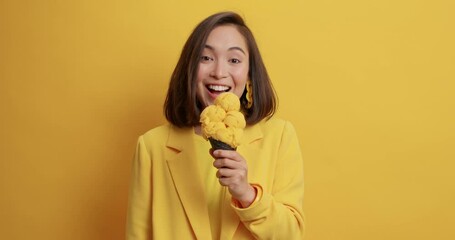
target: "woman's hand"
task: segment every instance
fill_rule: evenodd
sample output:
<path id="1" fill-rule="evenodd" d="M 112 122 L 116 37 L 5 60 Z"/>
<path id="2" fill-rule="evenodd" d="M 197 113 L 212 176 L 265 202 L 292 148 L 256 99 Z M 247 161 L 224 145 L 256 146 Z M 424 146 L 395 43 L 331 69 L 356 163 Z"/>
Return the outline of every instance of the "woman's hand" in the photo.
<path id="1" fill-rule="evenodd" d="M 211 148 L 210 153 L 215 160 L 212 165 L 218 169 L 216 175 L 218 178 L 221 185 L 227 187 L 233 198 L 240 202 L 241 206 L 245 208 L 246 207 L 250 206 L 256 197 L 256 190 L 249 184 L 248 179 L 248 169 L 247 164 L 245 160 L 239 153 L 235 151 L 223 150 L 217 150 L 213 151 Z"/>

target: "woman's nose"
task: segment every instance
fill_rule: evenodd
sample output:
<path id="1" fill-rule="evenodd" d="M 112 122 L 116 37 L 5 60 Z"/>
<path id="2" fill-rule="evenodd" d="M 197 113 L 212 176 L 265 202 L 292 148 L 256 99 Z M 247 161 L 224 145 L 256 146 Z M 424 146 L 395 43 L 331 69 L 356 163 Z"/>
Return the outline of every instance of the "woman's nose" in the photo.
<path id="1" fill-rule="evenodd" d="M 228 75 L 227 64 L 222 62 L 223 61 L 216 61 L 214 64 L 214 66 L 211 73 L 211 77 L 213 77 L 217 79 L 221 79 L 227 77 Z"/>

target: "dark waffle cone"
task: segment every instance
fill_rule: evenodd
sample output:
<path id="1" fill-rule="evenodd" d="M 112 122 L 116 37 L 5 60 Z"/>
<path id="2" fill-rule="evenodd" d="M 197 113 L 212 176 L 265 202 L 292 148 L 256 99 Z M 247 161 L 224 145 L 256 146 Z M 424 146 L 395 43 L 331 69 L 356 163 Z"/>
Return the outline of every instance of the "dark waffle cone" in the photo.
<path id="1" fill-rule="evenodd" d="M 219 149 L 224 150 L 231 150 L 235 151 L 237 149 L 230 146 L 230 145 L 218 140 L 212 138 L 208 138 L 208 139 L 210 142 L 213 149 L 215 150 Z"/>

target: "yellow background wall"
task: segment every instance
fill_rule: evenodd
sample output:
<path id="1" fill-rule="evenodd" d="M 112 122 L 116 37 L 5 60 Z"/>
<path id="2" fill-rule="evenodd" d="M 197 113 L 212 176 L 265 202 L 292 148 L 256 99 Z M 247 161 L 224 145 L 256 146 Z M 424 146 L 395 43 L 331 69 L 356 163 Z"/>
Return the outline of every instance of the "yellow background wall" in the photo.
<path id="1" fill-rule="evenodd" d="M 0 239 L 123 239 L 130 165 L 137 137 L 147 130 L 163 123 L 162 106 L 169 78 L 184 42 L 195 25 L 208 15 L 221 10 L 234 10 L 242 14 L 256 35 L 266 63 L 280 98 L 279 117 L 293 121 L 300 137 L 305 161 L 307 240 L 455 239 L 455 176 L 455 70 L 455 3 L 450 0 L 383 0 L 231 1 L 87 1 L 27 1 L 1 0 L 0 7 Z"/>

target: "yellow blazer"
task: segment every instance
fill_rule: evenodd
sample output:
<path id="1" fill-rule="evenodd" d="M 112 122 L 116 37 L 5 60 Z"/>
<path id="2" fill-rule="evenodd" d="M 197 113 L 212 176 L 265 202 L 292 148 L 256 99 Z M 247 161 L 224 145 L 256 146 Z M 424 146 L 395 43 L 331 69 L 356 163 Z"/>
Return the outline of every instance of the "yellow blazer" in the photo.
<path id="1" fill-rule="evenodd" d="M 132 168 L 132 179 L 130 188 L 126 234 L 128 240 L 156 239 L 161 240 L 202 239 L 212 239 L 206 200 L 203 189 L 203 185 L 195 159 L 193 128 L 178 128 L 169 124 L 152 129 L 139 138 Z M 247 161 L 249 182 L 260 186 L 260 196 L 250 207 L 242 209 L 235 206 L 228 191 L 225 188 L 221 217 L 221 239 L 302 239 L 304 231 L 303 209 L 303 165 L 299 143 L 293 126 L 288 122 L 274 118 L 246 128 L 242 143 L 237 150 Z"/>

